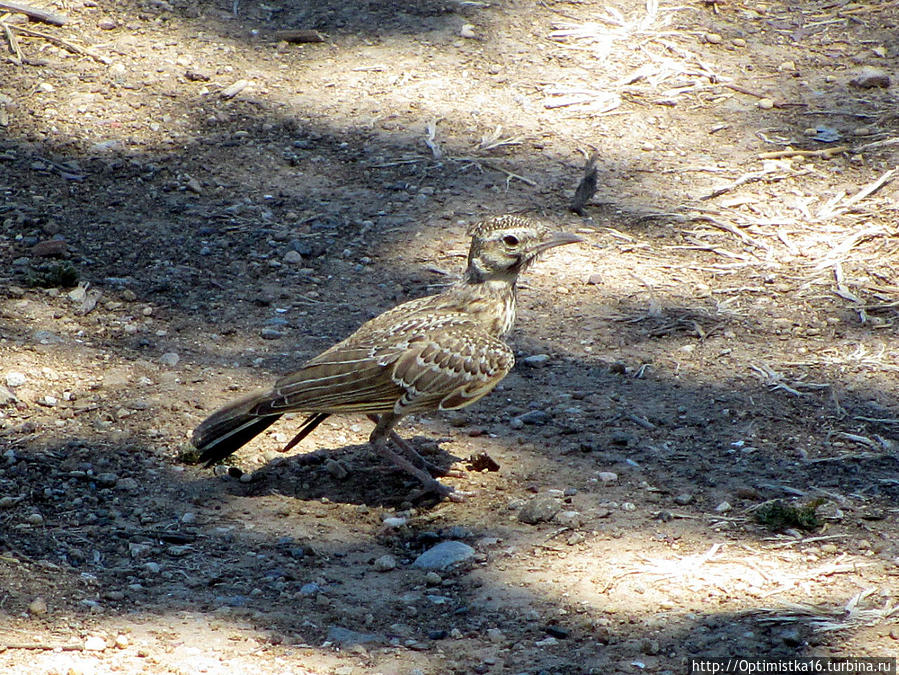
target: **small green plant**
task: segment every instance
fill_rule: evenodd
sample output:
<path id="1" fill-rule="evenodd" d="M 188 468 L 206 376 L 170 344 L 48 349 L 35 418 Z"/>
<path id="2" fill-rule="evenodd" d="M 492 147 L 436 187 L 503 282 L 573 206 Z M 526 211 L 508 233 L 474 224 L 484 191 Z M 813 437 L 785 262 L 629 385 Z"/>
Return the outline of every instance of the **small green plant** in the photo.
<path id="1" fill-rule="evenodd" d="M 798 528 L 804 530 L 812 530 L 821 526 L 822 522 L 816 511 L 826 500 L 822 498 L 817 498 L 804 505 L 789 505 L 780 500 L 776 500 L 764 503 L 755 512 L 756 521 L 773 531 L 780 531 L 791 528 Z"/>
<path id="2" fill-rule="evenodd" d="M 79 277 L 79 272 L 77 268 L 69 262 L 59 262 L 32 268 L 26 275 L 25 281 L 30 287 L 53 288 L 69 288 L 77 285 Z"/>

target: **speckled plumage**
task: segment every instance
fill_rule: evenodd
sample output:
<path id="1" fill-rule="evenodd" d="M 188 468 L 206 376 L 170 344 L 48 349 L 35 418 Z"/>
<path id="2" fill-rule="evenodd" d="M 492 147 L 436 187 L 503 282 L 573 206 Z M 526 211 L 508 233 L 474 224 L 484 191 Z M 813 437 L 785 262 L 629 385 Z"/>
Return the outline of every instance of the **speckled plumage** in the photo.
<path id="1" fill-rule="evenodd" d="M 422 459 L 391 430 L 405 414 L 465 407 L 487 394 L 505 377 L 515 363 L 512 351 L 501 339 L 511 329 L 515 316 L 515 280 L 544 249 L 580 240 L 568 234 L 551 235 L 545 226 L 521 216 L 505 215 L 482 221 L 468 229 L 472 238 L 467 267 L 462 279 L 441 293 L 405 302 L 363 324 L 356 332 L 279 380 L 267 391 L 251 395 L 222 407 L 196 428 L 192 441 L 208 465 L 228 456 L 287 412 L 300 411 L 311 413 L 290 448 L 330 414 L 354 412 L 368 414 L 377 424 L 370 441 L 375 448 L 424 482 L 427 487 L 444 493 L 448 490 L 422 469 Z M 393 440 L 418 466 L 387 449 L 386 438 Z"/>

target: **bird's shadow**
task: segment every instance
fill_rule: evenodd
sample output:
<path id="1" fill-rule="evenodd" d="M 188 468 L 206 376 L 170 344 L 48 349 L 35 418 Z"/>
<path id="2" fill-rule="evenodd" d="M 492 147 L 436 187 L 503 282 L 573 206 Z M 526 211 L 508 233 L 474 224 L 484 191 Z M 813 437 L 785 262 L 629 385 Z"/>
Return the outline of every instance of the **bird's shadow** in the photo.
<path id="1" fill-rule="evenodd" d="M 304 501 L 327 499 L 331 502 L 393 508 L 406 506 L 427 507 L 439 503 L 442 499 L 434 493 L 424 492 L 420 483 L 413 477 L 375 453 L 369 444 L 355 444 L 274 458 L 248 476 L 232 470 L 230 479 L 226 481 L 226 490 L 232 494 L 250 497 L 277 495 Z M 443 472 L 460 469 L 462 459 L 442 449 L 441 443 L 449 440 L 416 436 L 409 441 L 425 459 L 439 468 Z"/>

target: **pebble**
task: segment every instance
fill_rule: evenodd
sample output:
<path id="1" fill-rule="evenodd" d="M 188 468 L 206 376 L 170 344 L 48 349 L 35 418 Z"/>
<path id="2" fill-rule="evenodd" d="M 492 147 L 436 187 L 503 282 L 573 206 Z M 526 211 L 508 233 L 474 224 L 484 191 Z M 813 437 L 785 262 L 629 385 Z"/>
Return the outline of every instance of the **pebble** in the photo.
<path id="1" fill-rule="evenodd" d="M 460 36 L 467 39 L 476 39 L 477 35 L 475 31 L 475 27 L 471 24 L 467 23 L 461 27 L 460 32 Z"/>
<path id="2" fill-rule="evenodd" d="M 42 616 L 47 614 L 48 610 L 48 606 L 45 599 L 41 597 L 36 597 L 28 606 L 28 612 L 35 616 Z"/>
<path id="3" fill-rule="evenodd" d="M 687 505 L 693 502 L 694 498 L 693 494 L 687 493 L 681 493 L 674 497 L 674 502 L 679 505 Z"/>
<path id="4" fill-rule="evenodd" d="M 35 525 L 36 526 L 41 525 L 45 522 L 43 516 L 39 513 L 32 513 L 25 517 L 25 522 L 31 525 Z"/>
<path id="5" fill-rule="evenodd" d="M 180 356 L 176 353 L 172 352 L 168 352 L 159 357 L 159 361 L 162 365 L 173 368 L 178 364 L 180 360 Z"/>
<path id="6" fill-rule="evenodd" d="M 495 643 L 503 642 L 506 638 L 505 634 L 500 629 L 496 628 L 491 628 L 486 631 L 486 635 L 489 640 Z"/>
<path id="7" fill-rule="evenodd" d="M 391 516 L 384 518 L 382 522 L 384 526 L 391 528 L 398 528 L 403 526 L 407 524 L 408 520 L 404 517 Z"/>
<path id="8" fill-rule="evenodd" d="M 298 264 L 303 262 L 303 258 L 301 254 L 297 251 L 293 250 L 289 250 L 284 256 L 284 262 L 291 264 Z"/>
<path id="9" fill-rule="evenodd" d="M 392 555 L 386 554 L 376 559 L 373 564 L 374 571 L 383 572 L 387 572 L 396 569 L 397 565 L 396 558 Z"/>
<path id="10" fill-rule="evenodd" d="M 553 520 L 562 526 L 573 528 L 581 527 L 583 524 L 583 517 L 580 512 L 572 510 L 558 512 L 554 517 Z"/>
<path id="11" fill-rule="evenodd" d="M 523 424 L 543 426 L 550 422 L 552 418 L 550 414 L 542 410 L 532 410 L 517 417 Z"/>
<path id="12" fill-rule="evenodd" d="M 415 568 L 431 570 L 445 570 L 456 564 L 474 556 L 476 550 L 462 542 L 450 540 L 439 543 L 418 556 L 412 564 Z"/>
<path id="13" fill-rule="evenodd" d="M 522 362 L 525 366 L 536 368 L 545 366 L 550 360 L 550 355 L 543 353 L 529 356 L 523 359 Z"/>
<path id="14" fill-rule="evenodd" d="M 118 482 L 118 478 L 117 474 L 110 472 L 105 472 L 97 475 L 95 479 L 98 486 L 102 488 L 108 488 L 115 487 Z"/>
<path id="15" fill-rule="evenodd" d="M 325 463 L 324 468 L 331 476 L 338 480 L 343 480 L 350 474 L 341 462 L 331 459 Z"/>
<path id="16" fill-rule="evenodd" d="M 775 103 L 773 99 L 767 97 L 759 99 L 757 105 L 760 109 L 767 110 L 774 108 Z"/>
<path id="17" fill-rule="evenodd" d="M 99 636 L 90 636 L 85 639 L 83 645 L 84 651 L 104 651 L 107 647 L 106 640 Z"/>
<path id="18" fill-rule="evenodd" d="M 263 339 L 267 339 L 271 340 L 278 339 L 284 336 L 284 332 L 274 328 L 266 327 L 260 330 L 260 335 Z"/>
<path id="19" fill-rule="evenodd" d="M 6 386 L 12 388 L 24 385 L 27 381 L 27 377 L 23 373 L 15 371 L 11 371 L 6 374 L 5 378 Z"/>
<path id="20" fill-rule="evenodd" d="M 17 397 L 5 386 L 0 386 L 0 406 L 8 405 L 17 401 Z"/>
<path id="21" fill-rule="evenodd" d="M 709 32 L 704 35 L 705 41 L 710 44 L 720 44 L 722 41 L 722 37 L 720 34 Z"/>
<path id="22" fill-rule="evenodd" d="M 186 512 L 181 516 L 180 520 L 182 524 L 194 524 L 196 521 L 196 514 L 193 512 Z"/>
<path id="23" fill-rule="evenodd" d="M 598 473 L 597 477 L 601 482 L 606 483 L 610 483 L 618 481 L 618 474 L 614 472 L 604 471 Z"/>
<path id="24" fill-rule="evenodd" d="M 432 586 L 442 584 L 443 578 L 439 574 L 433 571 L 429 571 L 425 576 L 425 581 L 427 584 Z"/>
<path id="25" fill-rule="evenodd" d="M 872 88 L 889 88 L 891 81 L 887 72 L 879 68 L 872 67 L 868 67 L 857 71 L 853 78 L 848 81 L 851 86 L 865 89 Z"/>
<path id="26" fill-rule="evenodd" d="M 140 485 L 137 480 L 132 477 L 127 477 L 122 479 L 117 482 L 116 487 L 122 490 L 129 491 L 134 491 L 138 489 Z"/>
<path id="27" fill-rule="evenodd" d="M 521 510 L 518 515 L 518 520 L 527 524 L 536 524 L 549 521 L 561 510 L 561 504 L 557 499 L 550 497 L 537 497 L 530 500 Z"/>
<path id="28" fill-rule="evenodd" d="M 124 649 L 131 645 L 130 640 L 128 636 L 124 634 L 118 634 L 115 639 L 114 643 L 116 648 L 120 649 Z"/>
<path id="29" fill-rule="evenodd" d="M 116 22 L 112 19 L 108 18 L 104 18 L 99 21 L 97 25 L 101 30 L 114 30 L 117 26 Z"/>
<path id="30" fill-rule="evenodd" d="M 732 509 L 732 505 L 727 501 L 723 501 L 715 507 L 715 511 L 719 513 L 726 513 Z"/>
<path id="31" fill-rule="evenodd" d="M 321 589 L 317 583 L 313 582 L 309 582 L 301 586 L 300 590 L 300 594 L 304 596 L 311 596 L 317 594 Z"/>
<path id="32" fill-rule="evenodd" d="M 345 648 L 368 643 L 377 642 L 381 639 L 377 634 L 360 632 L 337 626 L 330 626 L 327 631 L 327 639 Z"/>
<path id="33" fill-rule="evenodd" d="M 603 283 L 604 278 L 603 274 L 595 273 L 589 276 L 587 280 L 587 285 L 599 285 Z"/>

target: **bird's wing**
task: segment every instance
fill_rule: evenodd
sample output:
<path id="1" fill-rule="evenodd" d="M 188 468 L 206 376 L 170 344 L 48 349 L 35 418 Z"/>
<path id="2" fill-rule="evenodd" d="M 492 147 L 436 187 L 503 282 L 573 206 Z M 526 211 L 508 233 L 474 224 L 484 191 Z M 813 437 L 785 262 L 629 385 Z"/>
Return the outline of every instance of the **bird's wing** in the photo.
<path id="1" fill-rule="evenodd" d="M 405 392 L 395 405 L 394 413 L 403 414 L 436 408 L 444 410 L 461 408 L 476 401 L 491 391 L 506 375 L 514 364 L 514 355 L 506 344 L 468 322 L 451 324 L 430 332 L 421 340 L 411 343 L 393 365 L 392 380 Z"/>
<path id="2" fill-rule="evenodd" d="M 485 332 L 476 324 L 458 315 L 430 315 L 425 317 L 411 317 L 380 329 L 362 330 L 307 362 L 298 370 L 279 379 L 268 396 L 261 397 L 254 411 L 258 414 L 274 414 L 292 411 L 320 412 L 407 413 L 435 409 L 453 409 L 466 406 L 488 393 L 510 371 L 515 359 L 508 346 Z"/>
<path id="3" fill-rule="evenodd" d="M 269 397 L 261 403 L 260 414 L 298 410 L 310 412 L 350 412 L 381 413 L 391 411 L 397 399 L 402 396 L 403 391 L 389 376 L 389 366 L 403 353 L 403 344 L 394 344 L 387 346 L 356 344 L 351 345 L 344 342 L 335 346 L 303 365 L 300 369 L 281 378 L 276 382 Z"/>

